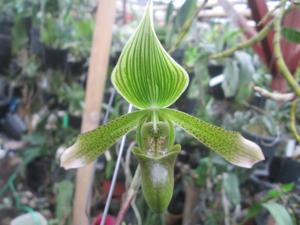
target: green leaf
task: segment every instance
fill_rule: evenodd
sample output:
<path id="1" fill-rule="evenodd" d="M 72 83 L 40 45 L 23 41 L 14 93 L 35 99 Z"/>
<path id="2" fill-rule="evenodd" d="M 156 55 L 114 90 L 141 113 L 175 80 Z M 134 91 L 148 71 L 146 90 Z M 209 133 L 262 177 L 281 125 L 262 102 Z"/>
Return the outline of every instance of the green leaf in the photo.
<path id="1" fill-rule="evenodd" d="M 226 194 L 230 200 L 233 204 L 234 205 L 236 205 L 240 203 L 241 199 L 239 185 L 239 181 L 237 175 L 232 173 L 225 173 L 223 176 L 223 183 Z"/>
<path id="2" fill-rule="evenodd" d="M 61 157 L 61 165 L 66 169 L 76 168 L 84 166 L 93 161 L 106 150 L 117 141 L 120 137 L 124 135 L 136 127 L 139 121 L 149 113 L 148 109 L 143 111 L 139 111 L 127 114 L 120 117 L 107 123 L 92 131 L 79 135 L 75 144 L 70 147 L 64 151 Z"/>
<path id="3" fill-rule="evenodd" d="M 252 218 L 256 217 L 263 209 L 264 208 L 260 205 L 262 204 L 254 203 L 251 207 L 247 209 L 247 213 L 245 217 L 244 221 L 247 221 L 251 219 Z"/>
<path id="4" fill-rule="evenodd" d="M 288 27 L 284 27 L 282 30 L 282 34 L 288 41 L 296 43 L 298 43 L 299 45 L 300 41 L 300 31 L 297 30 L 293 28 Z"/>
<path id="5" fill-rule="evenodd" d="M 177 30 L 177 31 L 181 29 L 185 24 L 187 20 L 189 20 L 197 8 L 197 0 L 188 0 L 190 1 L 185 1 L 182 5 L 178 11 L 178 12 L 175 18 L 175 26 Z"/>
<path id="6" fill-rule="evenodd" d="M 72 182 L 68 180 L 65 180 L 55 184 L 56 204 L 56 208 L 55 212 L 56 218 L 58 221 L 62 221 L 70 216 L 72 209 L 72 202 L 73 198 L 74 186 L 73 182 Z"/>
<path id="7" fill-rule="evenodd" d="M 174 6 L 173 1 L 169 1 L 171 2 L 169 3 L 167 8 L 165 20 L 165 24 L 166 24 L 170 21 L 172 14 L 174 11 Z"/>
<path id="8" fill-rule="evenodd" d="M 228 131 L 222 128 L 213 125 L 192 116 L 182 112 L 176 110 L 168 109 L 160 109 L 159 111 L 163 116 L 176 124 L 181 127 L 197 139 L 202 143 L 214 151 L 233 164 L 243 167 L 250 168 L 256 163 L 264 159 L 263 153 L 258 145 L 242 137 L 238 132 Z"/>
<path id="9" fill-rule="evenodd" d="M 152 13 L 152 0 L 150 0 L 144 17 L 136 32 L 130 39 L 126 45 L 112 74 L 112 82 L 121 95 L 129 102 L 136 107 L 140 109 L 166 107 L 174 103 L 186 88 L 189 80 L 188 75 L 184 69 L 174 61 L 164 49 L 160 43 L 154 31 Z"/>
<path id="10" fill-rule="evenodd" d="M 239 83 L 237 92 L 235 96 L 235 100 L 239 103 L 244 103 L 244 101 L 250 97 L 252 93 L 253 92 L 252 87 L 253 78 L 256 72 L 251 55 L 246 52 L 242 51 L 236 51 L 234 55 L 235 59 L 238 61 L 239 67 Z"/>
<path id="11" fill-rule="evenodd" d="M 179 36 L 180 36 L 186 25 L 190 20 L 193 20 L 193 15 L 197 9 L 197 0 L 188 0 L 190 1 L 185 1 L 182 5 L 178 10 L 175 17 L 172 21 L 169 21 L 171 26 L 166 38 L 166 44 L 168 48 L 172 48 L 172 47 L 175 43 L 178 37 Z"/>
<path id="12" fill-rule="evenodd" d="M 279 204 L 275 202 L 268 202 L 261 205 L 268 210 L 277 223 L 279 225 L 294 225 L 294 223 L 291 216 L 287 210 L 284 206 Z"/>
<path id="13" fill-rule="evenodd" d="M 288 183 L 286 184 L 282 184 L 281 188 L 284 193 L 287 193 L 292 191 L 295 187 L 296 186 L 295 183 Z"/>
<path id="14" fill-rule="evenodd" d="M 293 183 L 289 183 L 287 184 L 283 184 L 281 187 L 268 191 L 267 196 L 269 198 L 276 199 L 280 197 L 293 190 L 295 186 L 295 184 Z"/>
<path id="15" fill-rule="evenodd" d="M 239 69 L 236 61 L 235 61 L 231 59 L 227 59 L 224 71 L 224 80 L 222 84 L 222 88 L 224 91 L 225 96 L 228 98 L 233 97 L 236 93 L 238 89 L 239 85 Z"/>

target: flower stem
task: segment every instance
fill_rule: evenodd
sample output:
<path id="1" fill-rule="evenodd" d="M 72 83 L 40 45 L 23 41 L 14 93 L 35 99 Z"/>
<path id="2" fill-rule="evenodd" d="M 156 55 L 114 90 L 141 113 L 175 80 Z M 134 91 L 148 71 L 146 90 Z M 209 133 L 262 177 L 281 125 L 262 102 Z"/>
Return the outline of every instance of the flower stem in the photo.
<path id="1" fill-rule="evenodd" d="M 123 220 L 124 220 L 125 215 L 129 208 L 136 195 L 141 184 L 140 168 L 139 165 L 135 172 L 135 174 L 132 181 L 130 186 L 127 192 L 126 198 L 123 202 L 120 210 L 118 214 L 117 219 L 115 225 L 121 225 Z"/>
<path id="2" fill-rule="evenodd" d="M 257 43 L 264 39 L 272 29 L 274 25 L 274 20 L 271 20 L 262 30 L 250 39 L 233 47 L 228 49 L 224 51 L 210 56 L 210 59 L 217 59 L 230 56 L 231 55 L 238 50 L 252 46 L 252 45 Z"/>
<path id="3" fill-rule="evenodd" d="M 275 33 L 274 36 L 274 43 L 273 41 L 274 47 L 274 52 L 278 67 L 281 73 L 284 77 L 295 93 L 299 98 L 300 96 L 300 87 L 296 80 L 291 73 L 286 64 L 283 58 L 283 56 L 280 43 L 281 39 L 281 25 L 282 19 L 285 13 L 285 4 L 283 4 L 280 9 L 280 11 L 275 19 L 274 26 Z M 286 1 L 287 0 L 283 0 L 280 2 L 285 3 Z"/>

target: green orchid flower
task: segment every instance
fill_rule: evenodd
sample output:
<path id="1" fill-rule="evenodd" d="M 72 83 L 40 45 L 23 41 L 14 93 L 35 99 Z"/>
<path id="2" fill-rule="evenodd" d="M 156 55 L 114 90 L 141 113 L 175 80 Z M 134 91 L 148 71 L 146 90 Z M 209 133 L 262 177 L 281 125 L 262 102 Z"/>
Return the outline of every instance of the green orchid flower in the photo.
<path id="1" fill-rule="evenodd" d="M 112 74 L 112 83 L 121 95 L 132 105 L 139 110 L 122 116 L 107 123 L 92 131 L 79 135 L 74 145 L 64 151 L 61 157 L 61 165 L 66 169 L 76 168 L 84 166 L 95 160 L 115 143 L 121 137 L 136 128 L 138 147 L 132 151 L 141 166 L 142 187 L 145 198 L 150 208 L 154 211 L 160 213 L 166 210 L 173 194 L 174 178 L 174 166 L 176 158 L 181 149 L 180 145 L 174 145 L 174 125 L 179 126 L 209 148 L 231 163 L 241 167 L 250 168 L 256 163 L 264 159 L 261 149 L 258 145 L 242 137 L 239 133 L 226 130 L 208 123 L 185 113 L 167 107 L 173 104 L 186 89 L 189 82 L 188 74 L 180 65 L 176 63 L 164 49 L 156 36 L 153 24 L 152 5 L 152 0 L 149 0 L 144 16 L 138 28 L 126 45 Z"/>

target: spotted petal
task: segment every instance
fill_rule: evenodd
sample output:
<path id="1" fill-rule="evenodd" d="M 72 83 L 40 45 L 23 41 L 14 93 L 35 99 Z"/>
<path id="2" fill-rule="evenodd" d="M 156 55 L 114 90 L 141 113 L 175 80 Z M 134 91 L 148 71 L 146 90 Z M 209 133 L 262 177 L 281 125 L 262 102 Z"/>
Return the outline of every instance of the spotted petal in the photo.
<path id="1" fill-rule="evenodd" d="M 109 122 L 92 131 L 79 135 L 74 145 L 73 145 L 64 151 L 61 157 L 61 164 L 65 169 L 78 168 L 84 166 L 93 161 L 106 150 L 112 145 L 122 136 L 137 126 L 140 119 L 147 115 L 149 111 L 145 110 L 127 114 Z"/>
<path id="2" fill-rule="evenodd" d="M 163 116 L 182 128 L 188 133 L 192 135 L 202 143 L 208 147 L 233 164 L 241 167 L 250 168 L 256 163 L 264 159 L 263 153 L 258 145 L 244 138 L 237 132 L 229 131 L 219 127 L 213 125 L 192 116 L 182 112 L 176 110 L 170 109 L 161 109 L 160 112 Z"/>
<path id="3" fill-rule="evenodd" d="M 139 109 L 166 107 L 174 103 L 186 88 L 189 81 L 188 75 L 184 69 L 172 59 L 168 53 L 164 49 L 160 43 L 154 31 L 152 9 L 152 0 L 149 0 L 145 14 L 137 30 L 127 43 L 112 74 L 112 82 L 118 91 L 126 100 Z"/>

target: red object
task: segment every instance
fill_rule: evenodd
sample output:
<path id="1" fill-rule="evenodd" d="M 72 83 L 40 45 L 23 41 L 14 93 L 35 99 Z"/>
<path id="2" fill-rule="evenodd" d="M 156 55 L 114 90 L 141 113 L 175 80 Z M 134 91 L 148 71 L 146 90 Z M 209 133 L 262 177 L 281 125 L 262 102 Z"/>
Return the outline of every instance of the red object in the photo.
<path id="1" fill-rule="evenodd" d="M 225 11 L 232 21 L 236 26 L 240 27 L 244 34 L 247 39 L 251 39 L 252 37 L 256 35 L 257 32 L 256 29 L 248 25 L 248 23 L 247 19 L 246 19 L 238 13 L 228 0 L 219 0 L 219 2 Z M 267 60 L 265 56 L 264 50 L 261 43 L 257 43 L 252 46 L 252 47 L 255 52 L 262 58 L 263 62 L 267 63 Z"/>
<path id="2" fill-rule="evenodd" d="M 116 223 L 116 219 L 112 216 L 108 215 L 107 214 L 106 221 L 105 225 L 115 225 Z M 92 225 L 99 225 L 101 221 L 102 217 L 102 215 L 100 215 L 95 218 L 94 219 Z"/>
<path id="3" fill-rule="evenodd" d="M 263 49 L 263 53 L 255 51 L 265 63 L 270 70 L 273 76 L 272 89 L 278 91 L 285 92 L 287 87 L 285 79 L 281 75 L 277 67 L 276 62 L 274 58 L 273 43 L 274 32 L 273 31 L 268 34 L 266 39 L 262 40 L 261 44 Z M 290 71 L 293 73 L 297 70 L 297 66 L 300 62 L 300 46 L 294 43 L 289 42 L 282 37 L 281 46 L 283 57 Z M 251 9 L 253 18 L 257 24 L 268 12 L 266 1 L 262 0 L 248 0 L 248 4 Z M 283 21 L 283 25 L 287 27 L 291 27 L 296 29 L 300 29 L 300 20 L 298 19 L 300 16 L 300 11 L 296 6 L 290 13 L 286 15 Z M 263 28 L 264 24 L 260 26 L 258 26 L 255 28 L 259 31 Z"/>
<path id="4" fill-rule="evenodd" d="M 287 85 L 285 80 L 280 73 L 277 67 L 276 61 L 274 55 L 273 45 L 274 31 L 271 31 L 265 39 L 258 43 L 252 46 L 253 49 L 269 69 L 273 77 L 272 85 L 272 89 L 282 92 L 285 92 L 287 88 Z M 222 6 L 235 24 L 240 27 L 244 34 L 247 39 L 251 39 L 255 34 L 263 28 L 266 24 L 261 25 L 256 27 L 256 30 L 249 26 L 245 18 L 240 15 L 229 2 L 228 0 L 219 0 Z M 300 62 L 300 45 L 293 43 L 289 42 L 282 37 L 281 46 L 283 57 L 290 71 L 293 73 L 295 72 Z M 265 0 L 248 0 L 248 4 L 251 10 L 254 21 L 258 24 L 261 20 L 268 12 L 267 4 Z M 285 17 L 283 21 L 283 26 L 289 27 L 300 30 L 300 12 L 299 8 L 295 6 Z"/>
<path id="5" fill-rule="evenodd" d="M 121 198 L 125 191 L 125 184 L 122 182 L 116 182 L 115 188 L 113 193 L 113 197 L 116 198 Z M 109 192 L 110 187 L 111 185 L 111 181 L 109 180 L 105 180 L 104 182 L 103 180 L 102 187 L 103 193 L 108 194 Z"/>

